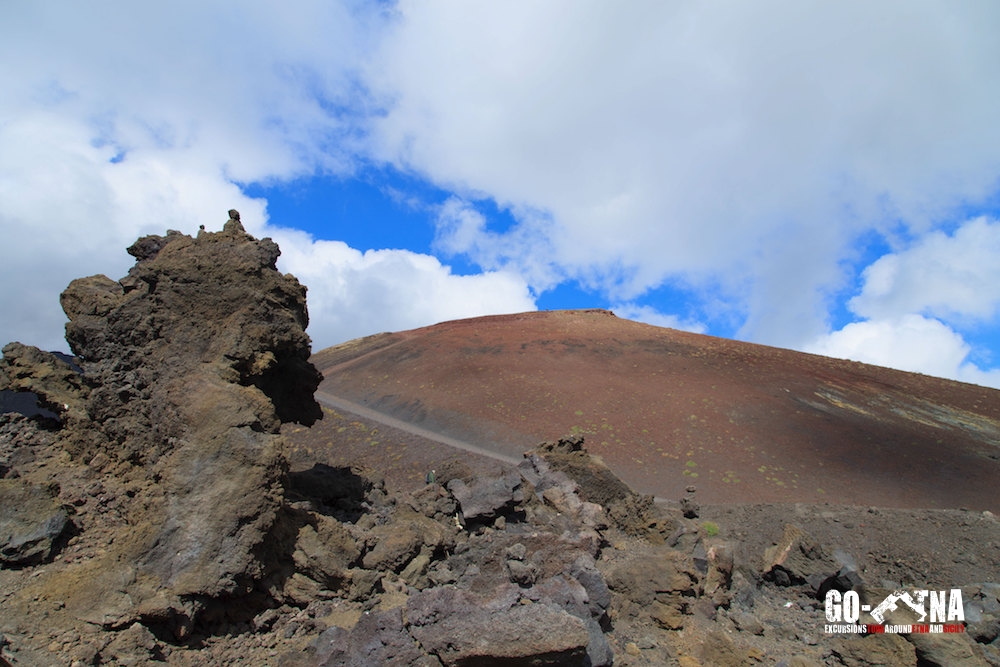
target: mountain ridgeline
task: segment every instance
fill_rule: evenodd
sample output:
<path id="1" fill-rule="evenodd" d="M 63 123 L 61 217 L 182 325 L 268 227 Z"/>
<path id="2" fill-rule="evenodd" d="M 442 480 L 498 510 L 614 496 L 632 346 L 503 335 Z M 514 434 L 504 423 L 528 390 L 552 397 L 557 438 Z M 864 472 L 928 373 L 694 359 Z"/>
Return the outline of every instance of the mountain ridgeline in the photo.
<path id="1" fill-rule="evenodd" d="M 219 231 L 144 236 L 127 250 L 137 262 L 121 280 L 96 275 L 73 281 L 61 296 L 72 357 L 10 342 L 0 358 L 0 666 L 195 665 L 365 666 L 714 665 L 1000 665 L 1000 524 L 995 520 L 999 405 L 993 390 L 642 325 L 599 311 L 534 313 L 451 322 L 409 332 L 377 335 L 311 354 L 305 286 L 277 270 L 278 245 L 246 234 L 235 210 Z M 887 623 L 907 623 L 906 608 L 885 611 L 902 585 L 947 591 L 952 635 L 840 635 L 824 632 L 824 598 L 828 590 L 886 612 Z"/>
<path id="2" fill-rule="evenodd" d="M 513 457 L 535 442 L 571 433 L 586 436 L 588 447 L 638 491 L 678 499 L 687 485 L 697 484 L 699 496 L 710 502 L 810 502 L 912 508 L 968 508 L 1000 512 L 1000 392 L 993 389 L 852 362 L 657 327 L 618 318 L 604 310 L 521 313 L 448 322 L 412 331 L 378 335 L 320 351 L 312 359 L 325 376 L 318 395 L 331 394 Z"/>

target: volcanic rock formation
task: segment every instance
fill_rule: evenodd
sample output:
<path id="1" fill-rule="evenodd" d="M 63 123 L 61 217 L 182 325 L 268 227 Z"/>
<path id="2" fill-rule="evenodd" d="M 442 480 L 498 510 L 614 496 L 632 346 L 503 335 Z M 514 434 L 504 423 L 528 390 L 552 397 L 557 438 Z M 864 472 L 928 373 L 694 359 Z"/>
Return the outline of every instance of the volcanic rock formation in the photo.
<path id="1" fill-rule="evenodd" d="M 3 375 L 5 390 L 32 392 L 53 418 L 47 420 L 48 436 L 25 445 L 56 444 L 72 457 L 72 475 L 53 470 L 35 482 L 16 465 L 10 467 L 22 480 L 11 480 L 38 495 L 41 488 L 57 489 L 66 505 L 80 507 L 72 524 L 85 544 L 94 524 L 110 536 L 104 554 L 46 584 L 50 590 L 64 590 L 62 603 L 78 616 L 107 628 L 121 628 L 138 621 L 176 639 L 186 638 L 213 601 L 250 595 L 259 585 L 265 570 L 264 545 L 280 511 L 285 463 L 278 428 L 283 420 L 311 423 L 322 414 L 311 396 L 321 377 L 311 365 L 304 286 L 275 270 L 278 247 L 268 239 L 256 241 L 231 219 L 223 232 L 201 234 L 195 239 L 176 232 L 141 238 L 128 250 L 138 261 L 122 281 L 96 276 L 73 281 L 60 299 L 68 317 L 67 338 L 80 366 L 76 368 L 52 355 L 14 343 L 4 348 Z M 110 504 L 100 512 L 84 512 L 94 495 Z M 8 458 L 29 456 L 16 446 Z M 60 456 L 43 450 L 30 456 Z"/>
<path id="2" fill-rule="evenodd" d="M 5 346 L 0 371 L 5 410 L 0 425 L 0 566 L 0 657 L 17 665 L 137 663 L 162 660 L 177 664 L 261 664 L 247 645 L 269 633 L 293 664 L 469 664 L 483 660 L 511 664 L 610 664 L 612 653 L 603 632 L 610 597 L 593 561 L 598 549 L 601 507 L 580 501 L 565 475 L 554 482 L 538 458 L 531 474 L 562 509 L 590 508 L 587 516 L 561 515 L 535 502 L 535 524 L 525 524 L 531 491 L 515 470 L 495 479 L 442 477 L 439 483 L 414 496 L 389 497 L 378 479 L 320 464 L 290 473 L 279 428 L 282 422 L 312 423 L 323 415 L 311 396 L 321 379 L 309 359 L 304 287 L 276 270 L 277 245 L 248 236 L 232 212 L 222 232 L 142 237 L 128 250 L 138 261 L 125 278 L 90 277 L 73 281 L 62 296 L 73 360 L 15 343 Z M 495 527 L 509 520 L 518 530 L 498 533 Z M 333 624 L 338 608 L 354 622 Z M 560 530 L 544 530 L 543 515 Z"/>
<path id="3" fill-rule="evenodd" d="M 1000 663 L 1000 585 L 993 580 L 956 580 L 971 572 L 1000 570 L 996 548 L 971 551 L 967 566 L 938 569 L 967 599 L 967 633 L 946 638 L 823 637 L 821 599 L 826 590 L 855 591 L 876 603 L 888 583 L 894 586 L 921 573 L 887 552 L 860 566 L 847 545 L 828 546 L 793 524 L 767 549 L 760 547 L 752 507 L 741 507 L 739 521 L 713 523 L 690 486 L 682 504 L 665 506 L 633 491 L 587 450 L 580 435 L 543 443 L 489 475 L 453 458 L 408 493 L 388 488 L 378 471 L 340 464 L 289 445 L 287 430 L 343 417 L 320 409 L 312 395 L 322 379 L 311 363 L 304 286 L 276 270 L 277 245 L 247 235 L 233 210 L 221 232 L 142 237 L 129 250 L 138 262 L 119 282 L 99 275 L 74 281 L 62 295 L 73 359 L 11 342 L 0 359 L 0 665 L 324 665 L 525 665 L 741 665 L 750 663 L 855 665 Z M 990 513 L 955 513 L 912 517 L 907 526 L 943 521 L 957 543 L 1000 544 L 1000 529 Z M 862 521 L 876 526 L 888 516 L 871 508 Z M 797 509 L 796 522 L 808 522 L 816 513 Z"/>

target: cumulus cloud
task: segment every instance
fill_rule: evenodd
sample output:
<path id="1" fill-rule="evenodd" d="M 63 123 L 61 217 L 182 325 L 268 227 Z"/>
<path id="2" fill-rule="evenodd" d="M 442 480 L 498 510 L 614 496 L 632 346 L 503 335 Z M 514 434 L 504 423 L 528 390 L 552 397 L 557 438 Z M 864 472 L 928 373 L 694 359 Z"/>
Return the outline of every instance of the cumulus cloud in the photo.
<path id="1" fill-rule="evenodd" d="M 210 211 L 217 210 L 224 222 L 225 210 L 218 211 L 221 201 L 250 213 L 263 210 L 262 203 L 247 199 L 235 185 L 202 170 L 177 164 L 167 155 L 138 151 L 127 161 L 113 163 L 114 148 L 93 146 L 91 128 L 59 114 L 42 113 L 0 124 L 0 226 L 5 241 L 0 245 L 0 310 L 3 341 L 18 340 L 48 349 L 67 350 L 63 337 L 64 316 L 59 305 L 58 296 L 73 278 L 101 273 L 120 278 L 135 261 L 124 251 L 139 235 L 177 229 L 191 233 L 202 223 L 211 226 Z"/>
<path id="2" fill-rule="evenodd" d="M 87 6 L 71 2 L 25 3 L 4 7 L 1 73 L 7 93 L 2 112 L 22 114 L 44 108 L 88 123 L 94 142 L 114 146 L 126 159 L 133 149 L 181 154 L 190 162 L 214 166 L 228 179 L 244 182 L 311 171 L 317 163 L 333 168 L 351 147 L 343 138 L 353 130 L 345 103 L 358 95 L 352 74 L 367 34 L 345 5 L 303 0 L 294 11 L 277 11 L 267 2 L 246 2 L 235 12 L 218 2 L 187 2 L 144 4 L 101 2 Z"/>
<path id="3" fill-rule="evenodd" d="M 534 301 L 526 283 L 516 274 L 501 271 L 462 276 L 454 274 L 434 257 L 403 250 L 370 250 L 363 253 L 342 242 L 315 240 L 296 230 L 270 229 L 270 233 L 283 249 L 278 267 L 292 273 L 308 286 L 309 332 L 315 343 L 322 347 L 376 332 L 405 330 L 442 321 L 498 313 L 511 313 L 535 310 Z"/>
<path id="4" fill-rule="evenodd" d="M 960 335 L 939 321 L 914 314 L 910 314 L 897 318 L 852 323 L 807 347 L 807 351 L 837 357 L 937 376 L 953 376 L 969 353 L 969 347 Z"/>
<path id="5" fill-rule="evenodd" d="M 218 230 L 229 207 L 238 208 L 250 232 L 280 239 L 283 265 L 310 287 L 311 336 L 322 347 L 372 332 L 419 326 L 451 318 L 535 308 L 524 281 L 507 271 L 459 277 L 433 257 L 393 249 L 367 253 L 267 226 L 266 201 L 248 198 L 237 183 L 282 180 L 319 170 L 348 175 L 359 161 L 360 118 L 372 111 L 354 70 L 378 19 L 345 4 L 305 2 L 278 11 L 269 3 L 245 3 L 237 13 L 211 2 L 158 5 L 39 3 L 5 7 L 0 30 L 0 80 L 6 92 L 0 102 L 0 221 L 5 242 L 0 247 L 2 338 L 65 350 L 59 294 L 73 278 L 100 273 L 120 278 L 134 262 L 124 250 L 140 235 L 174 229 L 193 234 L 199 224 Z"/>
<path id="6" fill-rule="evenodd" d="M 994 320 L 1000 305 L 1000 270 L 996 261 L 1000 255 L 1000 224 L 983 216 L 962 224 L 951 236 L 941 232 L 929 233 L 904 250 L 884 255 L 865 269 L 860 293 L 848 302 L 849 307 L 862 321 L 850 323 L 838 330 L 818 337 L 803 348 L 807 351 L 934 375 L 1000 388 L 1000 370 L 983 370 L 971 361 L 974 349 L 957 330 L 942 320 L 955 321 L 974 326 Z"/>
<path id="7" fill-rule="evenodd" d="M 926 313 L 941 317 L 984 320 L 993 318 L 1000 307 L 1000 222 L 982 216 L 962 225 L 951 235 L 936 230 L 920 238 L 912 247 L 900 252 L 887 254 L 865 269 L 863 290 L 848 303 L 852 311 L 863 317 L 892 317 L 907 313 Z"/>
<path id="8" fill-rule="evenodd" d="M 704 324 L 684 319 L 674 314 L 663 313 L 650 306 L 631 303 L 614 305 L 611 310 L 619 317 L 658 326 L 698 333 L 706 333 L 707 329 Z"/>
<path id="9" fill-rule="evenodd" d="M 287 177 L 322 165 L 335 166 L 339 155 L 323 143 L 341 130 L 344 121 L 323 109 L 323 102 L 347 89 L 342 80 L 356 41 L 339 5 L 311 22 L 284 12 L 273 14 L 266 3 L 248 3 L 235 13 L 212 3 L 133 4 L 52 2 L 7 4 L 0 12 L 0 153 L 0 220 L 4 241 L 0 246 L 2 337 L 65 350 L 58 296 L 72 278 L 97 273 L 122 276 L 133 261 L 123 250 L 139 235 L 173 228 L 191 233 L 215 211 L 222 216 L 233 205 L 250 217 L 262 218 L 265 204 L 245 197 L 235 181 Z M 327 76 L 316 66 L 339 61 Z"/>
<path id="10" fill-rule="evenodd" d="M 993 322 L 997 309 L 997 223 L 985 219 L 944 235 L 962 212 L 989 204 L 1000 178 L 1000 43 L 994 36 L 1000 5 L 910 0 L 793 5 L 775 0 L 716 4 L 533 2 L 440 4 L 403 1 L 392 4 L 298 0 L 288 7 L 252 0 L 235 12 L 225 3 L 8 3 L 0 12 L 0 220 L 1 337 L 57 347 L 62 327 L 57 294 L 71 278 L 96 272 L 121 275 L 131 262 L 123 250 L 138 234 L 221 224 L 204 218 L 235 205 L 253 232 L 282 239 L 283 263 L 310 287 L 314 337 L 318 342 L 493 310 L 530 309 L 533 296 L 572 280 L 638 318 L 695 327 L 796 348 L 827 336 L 834 301 L 849 293 L 861 327 L 839 336 L 842 348 L 864 331 L 964 349 L 933 322 L 960 336 L 966 322 Z M 244 187 L 320 173 L 346 177 L 370 164 L 399 170 L 451 195 L 426 207 L 436 231 L 434 254 L 478 264 L 480 276 L 457 276 L 436 257 L 386 248 L 369 253 L 268 226 L 266 202 L 245 196 Z M 871 265 L 856 292 L 855 241 L 870 234 L 914 240 L 910 246 Z M 646 297 L 673 289 L 689 296 L 682 321 Z M 360 309 L 347 320 L 341 314 L 347 305 Z"/>
<path id="11" fill-rule="evenodd" d="M 434 247 L 446 256 L 464 255 L 483 268 L 494 270 L 503 269 L 513 271 L 524 277 L 537 293 L 551 288 L 567 277 L 552 260 L 552 250 L 548 242 L 548 230 L 557 223 L 540 211 L 519 207 L 512 211 L 518 222 L 511 231 L 500 233 L 489 230 L 486 216 L 477 209 L 475 203 L 453 195 L 437 208 Z"/>
<path id="12" fill-rule="evenodd" d="M 747 317 L 741 336 L 784 344 L 801 343 L 825 328 L 828 294 L 845 283 L 842 266 L 852 241 L 868 229 L 886 231 L 900 221 L 920 233 L 959 204 L 983 198 L 995 186 L 1000 160 L 1000 127 L 992 119 L 1000 109 L 1000 71 L 989 64 L 1000 57 L 1000 47 L 991 32 L 999 10 L 988 4 L 850 2 L 793 7 L 775 2 L 716 6 L 640 3 L 612 9 L 599 3 L 512 3 L 451 6 L 404 2 L 397 7 L 397 20 L 364 74 L 377 98 L 391 101 L 372 127 L 375 154 L 404 168 L 419 171 L 469 197 L 486 192 L 503 207 L 529 203 L 557 224 L 532 227 L 522 224 L 499 233 L 487 225 L 463 228 L 465 245 L 474 250 L 511 240 L 532 258 L 518 260 L 600 287 L 613 300 L 630 300 L 659 285 L 708 273 L 728 290 L 734 309 Z"/>
<path id="13" fill-rule="evenodd" d="M 993 387 L 1000 388 L 1000 370 L 984 370 L 969 361 L 971 349 L 961 335 L 940 321 L 915 314 L 907 314 L 899 317 L 852 323 L 804 347 L 806 351 L 833 357 L 842 358 Z"/>

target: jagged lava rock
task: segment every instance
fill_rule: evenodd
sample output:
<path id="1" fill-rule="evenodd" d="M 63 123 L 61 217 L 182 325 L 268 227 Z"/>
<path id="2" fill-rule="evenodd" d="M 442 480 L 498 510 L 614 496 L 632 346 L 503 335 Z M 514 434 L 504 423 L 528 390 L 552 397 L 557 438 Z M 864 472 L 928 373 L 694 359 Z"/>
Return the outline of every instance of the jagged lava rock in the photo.
<path id="1" fill-rule="evenodd" d="M 515 471 L 509 471 L 499 477 L 489 478 L 478 477 L 468 483 L 459 478 L 449 480 L 447 487 L 460 506 L 464 520 L 471 522 L 491 522 L 496 518 L 512 512 L 517 504 L 523 500 L 523 494 L 521 490 L 521 476 Z"/>
<path id="2" fill-rule="evenodd" d="M 57 500 L 46 489 L 14 479 L 0 479 L 0 564 L 20 566 L 43 562 L 50 558 L 58 541 L 69 525 L 68 515 Z"/>
<path id="3" fill-rule="evenodd" d="M 128 250 L 138 261 L 120 282 L 100 275 L 74 280 L 60 298 L 68 319 L 66 337 L 81 366 L 83 375 L 48 355 L 16 347 L 5 348 L 5 384 L 18 391 L 32 391 L 63 420 L 59 443 L 79 462 L 101 461 L 99 468 L 115 471 L 104 483 L 129 488 L 115 500 L 123 519 L 104 558 L 94 561 L 91 585 L 66 585 L 66 609 L 106 626 L 125 627 L 138 619 L 166 638 L 187 639 L 203 614 L 239 613 L 232 601 L 257 590 L 269 566 L 266 544 L 279 519 L 287 464 L 279 429 L 282 422 L 312 423 L 323 415 L 312 395 L 321 378 L 311 363 L 304 286 L 275 268 L 280 249 L 270 239 L 256 240 L 232 216 L 221 233 L 202 232 L 195 238 L 176 232 L 141 238 Z M 95 594 L 103 603 L 93 606 Z"/>
<path id="4" fill-rule="evenodd" d="M 827 554 L 824 548 L 800 528 L 791 524 L 786 524 L 784 532 L 779 542 L 765 551 L 761 573 L 767 578 L 782 586 L 808 584 L 817 592 L 822 584 L 841 570 L 841 566 L 832 557 Z"/>
<path id="5" fill-rule="evenodd" d="M 556 606 L 543 603 L 519 604 L 516 589 L 498 589 L 496 595 L 486 599 L 473 593 L 449 587 L 439 587 L 419 593 L 409 599 L 406 610 L 409 631 L 426 651 L 435 655 L 447 666 L 468 666 L 484 664 L 523 665 L 549 665 L 582 664 L 590 637 L 582 621 Z"/>
<path id="6" fill-rule="evenodd" d="M 111 442 L 124 446 L 108 452 L 152 465 L 162 481 L 146 496 L 150 510 L 138 517 L 148 530 L 136 542 L 138 583 L 132 596 L 147 600 L 143 615 L 167 618 L 191 615 L 191 605 L 176 606 L 175 600 L 248 593 L 265 569 L 255 554 L 275 522 L 282 497 L 281 479 L 287 468 L 276 433 L 282 420 L 310 423 L 322 414 L 311 397 L 320 378 L 310 363 L 304 286 L 275 270 L 278 248 L 269 238 L 257 242 L 237 225 L 227 224 L 226 232 L 200 234 L 197 239 L 176 233 L 141 239 L 128 250 L 139 259 L 127 277 L 115 285 L 97 277 L 73 282 L 62 297 L 68 317 L 67 337 L 93 385 L 89 406 Z"/>
<path id="7" fill-rule="evenodd" d="M 110 437 L 129 446 L 122 454 L 143 461 L 154 460 L 180 433 L 182 421 L 177 413 L 180 406 L 198 406 L 186 393 L 192 389 L 187 379 L 193 376 L 211 380 L 241 403 L 252 393 L 236 391 L 238 387 L 256 387 L 262 391 L 253 414 L 244 415 L 255 429 L 275 433 L 280 420 L 310 424 L 322 414 L 312 395 L 321 377 L 309 363 L 310 342 L 304 330 L 308 323 L 304 288 L 294 277 L 281 275 L 274 266 L 280 250 L 269 238 L 259 241 L 231 225 L 225 233 L 201 233 L 196 239 L 176 232 L 142 238 L 128 250 L 139 260 L 126 277 L 116 283 L 103 275 L 74 280 L 60 297 L 69 321 L 65 330 L 72 349 L 81 359 L 94 394 L 88 407 Z"/>

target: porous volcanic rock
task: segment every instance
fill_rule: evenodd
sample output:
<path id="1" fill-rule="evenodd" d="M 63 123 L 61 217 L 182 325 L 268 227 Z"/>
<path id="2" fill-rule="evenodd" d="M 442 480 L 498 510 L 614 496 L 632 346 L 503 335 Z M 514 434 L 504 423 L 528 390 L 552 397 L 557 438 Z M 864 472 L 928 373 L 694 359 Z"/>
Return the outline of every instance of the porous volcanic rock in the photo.
<path id="1" fill-rule="evenodd" d="M 247 236 L 233 210 L 222 232 L 143 237 L 130 248 L 137 264 L 122 281 L 97 276 L 74 281 L 63 295 L 74 359 L 16 344 L 6 346 L 0 366 L 0 547 L 7 560 L 0 559 L 0 665 L 279 665 L 283 667 L 366 665 L 746 665 L 1000 664 L 1000 586 L 989 573 L 999 572 L 1000 525 L 991 513 L 954 512 L 891 516 L 878 510 L 766 506 L 759 520 L 753 507 L 695 507 L 693 485 L 679 504 L 635 493 L 575 435 L 535 446 L 518 462 L 481 469 L 471 457 L 419 466 L 420 487 L 402 491 L 386 486 L 387 475 L 317 451 L 299 451 L 295 469 L 286 457 L 288 436 L 326 414 L 328 446 L 351 452 L 349 432 L 364 432 L 364 447 L 396 457 L 393 427 L 321 412 L 311 397 L 320 377 L 309 363 L 304 287 L 276 270 L 277 245 Z M 967 632 L 948 637 L 840 636 L 824 632 L 823 591 L 855 590 L 867 605 L 885 597 L 903 578 L 924 588 L 962 588 Z M 922 566 L 883 538 L 901 517 L 905 531 L 921 534 L 927 521 L 948 532 L 961 556 Z M 875 529 L 878 540 L 866 546 L 827 524 L 827 520 L 851 531 Z"/>
<path id="2" fill-rule="evenodd" d="M 48 561 L 69 524 L 67 513 L 48 490 L 16 479 L 0 479 L 0 564 L 20 566 Z"/>
<path id="3" fill-rule="evenodd" d="M 838 572 L 841 566 L 832 559 L 820 545 L 800 528 L 788 523 L 780 541 L 765 551 L 762 569 L 762 574 L 779 585 L 808 584 L 818 591 L 823 582 Z"/>
<path id="4" fill-rule="evenodd" d="M 554 605 L 543 603 L 521 604 L 517 587 L 501 588 L 490 598 L 448 587 L 435 588 L 412 596 L 405 607 L 409 631 L 425 650 L 436 655 L 448 667 L 470 666 L 479 664 L 546 665 L 579 664 L 583 662 L 590 637 L 583 622 Z"/>
<path id="5" fill-rule="evenodd" d="M 232 213 L 222 232 L 144 237 L 129 249 L 138 262 L 119 282 L 100 275 L 74 281 L 63 294 L 68 340 L 76 357 L 70 360 L 20 344 L 8 345 L 0 365 L 0 389 L 32 409 L 4 413 L 0 430 L 5 505 L 16 508 L 5 525 L 7 569 L 0 568 L 0 626 L 7 648 L 0 657 L 16 665 L 141 663 L 160 660 L 175 664 L 260 664 L 261 637 L 282 647 L 284 664 L 515 664 L 612 664 L 613 651 L 604 635 L 612 596 L 595 562 L 607 524 L 602 506 L 580 499 L 578 485 L 563 472 L 553 475 L 536 455 L 532 476 L 538 490 L 514 468 L 496 476 L 453 477 L 408 496 L 390 496 L 376 474 L 318 463 L 291 473 L 278 427 L 292 420 L 308 426 L 322 414 L 311 396 L 321 378 L 310 364 L 304 287 L 276 271 L 277 245 L 250 237 Z"/>
<path id="6" fill-rule="evenodd" d="M 145 464 L 176 448 L 176 442 L 193 429 L 224 430 L 230 426 L 248 426 L 259 432 L 275 433 L 281 420 L 310 424 L 322 414 L 312 395 L 321 377 L 308 361 L 310 346 L 307 334 L 306 290 L 294 277 L 281 275 L 274 266 L 280 250 L 269 238 L 259 241 L 245 233 L 238 223 L 219 233 L 200 233 L 196 239 L 174 231 L 141 239 L 128 249 L 138 260 L 127 276 L 118 282 L 101 275 L 72 281 L 60 298 L 68 319 L 66 337 L 84 369 L 91 392 L 88 408 L 91 417 L 114 444 L 114 456 Z M 209 423 L 215 415 L 234 410 L 240 414 L 217 426 Z"/>
<path id="7" fill-rule="evenodd" d="M 0 390 L 33 394 L 46 413 L 34 418 L 6 414 L 24 428 L 11 429 L 1 448 L 6 455 L 4 476 L 25 478 L 3 482 L 38 505 L 37 489 L 46 484 L 62 499 L 31 529 L 40 536 L 34 551 L 19 554 L 17 563 L 45 559 L 72 512 L 82 527 L 81 541 L 100 538 L 106 543 L 81 566 L 37 578 L 34 595 L 60 594 L 60 609 L 101 627 L 124 628 L 138 620 L 170 641 L 187 639 L 200 625 L 247 613 L 235 600 L 262 595 L 261 582 L 270 565 L 264 544 L 278 528 L 287 463 L 278 429 L 284 420 L 310 424 L 323 414 L 311 396 L 321 377 L 309 361 L 305 289 L 293 276 L 280 274 L 274 265 L 280 250 L 270 239 L 256 240 L 232 218 L 221 233 L 201 233 L 195 238 L 176 232 L 142 238 L 128 250 L 138 261 L 120 282 L 98 275 L 73 281 L 61 296 L 68 319 L 67 334 L 78 367 L 52 354 L 15 343 L 5 347 L 0 370 Z M 33 601 L 17 599 L 7 602 L 8 610 Z"/>
<path id="8" fill-rule="evenodd" d="M 140 465 L 158 482 L 143 493 L 142 509 L 131 512 L 129 523 L 138 527 L 123 553 L 134 566 L 134 584 L 125 587 L 141 614 L 182 634 L 200 609 L 199 599 L 249 594 L 265 568 L 256 553 L 278 516 L 285 465 L 277 432 L 282 419 L 311 423 L 321 414 L 310 396 L 321 378 L 308 362 L 310 350 L 304 286 L 275 270 L 279 249 L 270 239 L 255 240 L 238 225 L 227 225 L 226 231 L 190 237 L 176 232 L 142 238 L 128 250 L 138 261 L 126 277 L 116 283 L 100 275 L 71 282 L 61 299 L 68 318 L 67 339 L 81 362 L 89 387 L 88 413 L 107 439 L 104 455 Z M 73 452 L 92 457 L 96 452 Z"/>
<path id="9" fill-rule="evenodd" d="M 523 495 L 520 489 L 521 483 L 520 475 L 515 471 L 511 471 L 501 476 L 494 478 L 476 478 L 472 485 L 459 478 L 451 479 L 446 486 L 458 503 L 465 521 L 470 522 L 491 522 L 499 516 L 510 514 L 523 499 Z"/>

